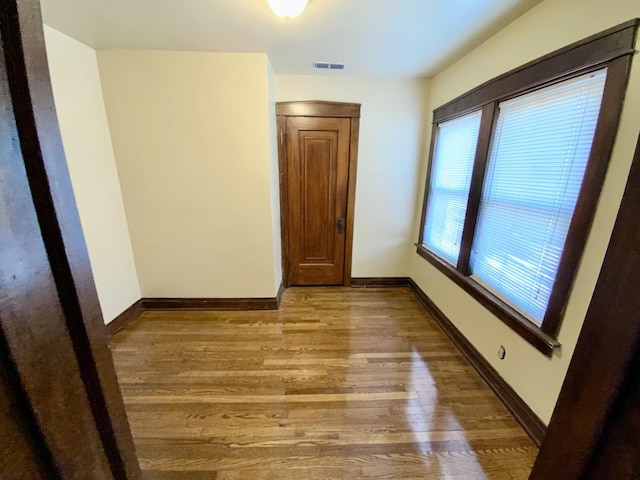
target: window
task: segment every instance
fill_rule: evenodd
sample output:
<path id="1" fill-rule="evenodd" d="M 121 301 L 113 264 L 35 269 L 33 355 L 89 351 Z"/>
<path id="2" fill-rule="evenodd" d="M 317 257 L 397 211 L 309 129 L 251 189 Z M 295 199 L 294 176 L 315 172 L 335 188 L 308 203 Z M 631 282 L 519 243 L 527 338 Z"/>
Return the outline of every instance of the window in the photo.
<path id="1" fill-rule="evenodd" d="M 466 116 L 443 123 L 439 126 L 439 131 L 431 175 L 427 205 L 427 214 L 424 227 L 423 244 L 432 251 L 453 264 L 457 264 L 464 222 L 481 117 L 480 111 Z"/>
<path id="2" fill-rule="evenodd" d="M 498 115 L 487 167 L 471 258 L 472 277 L 512 305 L 535 323 L 542 324 L 582 182 L 592 143 L 603 93 L 606 71 L 599 72 L 583 76 L 501 103 L 498 108 Z"/>
<path id="3" fill-rule="evenodd" d="M 586 239 L 613 146 L 627 80 L 633 40 L 627 36 L 637 28 L 635 22 L 629 22 L 534 62 L 487 83 L 434 111 L 434 131 L 418 252 L 544 353 L 548 355 L 559 345 L 556 339 L 564 309 Z"/>

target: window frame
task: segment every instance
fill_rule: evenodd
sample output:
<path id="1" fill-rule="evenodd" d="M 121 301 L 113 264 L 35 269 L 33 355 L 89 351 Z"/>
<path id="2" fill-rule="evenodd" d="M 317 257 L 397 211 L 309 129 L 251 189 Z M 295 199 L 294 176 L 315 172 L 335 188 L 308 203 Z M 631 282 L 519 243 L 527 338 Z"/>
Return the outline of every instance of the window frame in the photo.
<path id="1" fill-rule="evenodd" d="M 557 339 L 566 306 L 593 219 L 615 141 L 629 77 L 637 32 L 640 20 L 634 19 L 551 53 L 495 78 L 479 86 L 434 110 L 429 159 L 417 249 L 417 253 L 462 288 L 491 312 L 541 352 L 549 357 L 560 344 Z M 499 103 L 603 68 L 608 68 L 600 112 L 588 161 L 578 199 L 570 225 L 548 306 L 542 324 L 538 325 L 470 277 L 470 256 L 476 229 L 487 164 L 497 116 Z M 482 109 L 482 115 L 458 262 L 455 267 L 422 245 L 435 148 L 440 123 L 450 120 Z"/>

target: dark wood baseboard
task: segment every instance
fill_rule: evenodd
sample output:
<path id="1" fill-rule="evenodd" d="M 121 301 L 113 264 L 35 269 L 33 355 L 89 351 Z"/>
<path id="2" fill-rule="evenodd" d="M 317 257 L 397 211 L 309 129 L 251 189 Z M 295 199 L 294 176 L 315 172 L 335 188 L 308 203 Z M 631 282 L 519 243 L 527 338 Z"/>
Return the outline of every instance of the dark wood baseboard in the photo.
<path id="1" fill-rule="evenodd" d="M 281 281 L 276 297 L 272 298 L 232 298 L 228 299 L 210 298 L 143 298 L 137 301 L 119 315 L 106 326 L 107 335 L 111 338 L 142 313 L 147 310 L 275 310 L 279 309 L 283 293 L 287 289 Z"/>
<path id="2" fill-rule="evenodd" d="M 410 286 L 411 279 L 407 277 L 358 277 L 352 278 L 351 285 L 352 287 L 361 288 L 373 288 L 396 287 L 406 287 Z"/>
<path id="3" fill-rule="evenodd" d="M 445 333 L 478 372 L 484 380 L 508 409 L 539 448 L 545 436 L 547 427 L 522 399 L 504 380 L 498 373 L 425 293 L 411 278 L 410 286 L 419 301 Z"/>
<path id="4" fill-rule="evenodd" d="M 274 310 L 278 308 L 277 302 L 277 298 L 272 298 L 143 298 L 142 303 L 144 310 Z"/>
<path id="5" fill-rule="evenodd" d="M 106 329 L 109 337 L 112 337 L 118 332 L 124 328 L 132 321 L 137 317 L 143 312 L 142 300 L 138 300 L 129 307 L 108 324 L 106 324 Z"/>
<path id="6" fill-rule="evenodd" d="M 285 288 L 281 283 L 276 297 L 264 298 L 142 298 L 142 306 L 144 310 L 278 310 L 281 298 Z"/>

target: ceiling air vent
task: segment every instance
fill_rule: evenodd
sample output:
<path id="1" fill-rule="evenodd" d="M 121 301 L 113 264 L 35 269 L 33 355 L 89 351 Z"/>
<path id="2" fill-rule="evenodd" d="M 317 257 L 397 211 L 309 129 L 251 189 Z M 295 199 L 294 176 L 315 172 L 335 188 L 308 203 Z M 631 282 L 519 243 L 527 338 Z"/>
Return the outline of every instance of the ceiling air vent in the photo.
<path id="1" fill-rule="evenodd" d="M 346 69 L 345 68 L 345 64 L 341 63 L 333 62 L 320 62 L 316 61 L 315 63 L 314 61 L 314 67 L 318 69 L 342 70 Z"/>

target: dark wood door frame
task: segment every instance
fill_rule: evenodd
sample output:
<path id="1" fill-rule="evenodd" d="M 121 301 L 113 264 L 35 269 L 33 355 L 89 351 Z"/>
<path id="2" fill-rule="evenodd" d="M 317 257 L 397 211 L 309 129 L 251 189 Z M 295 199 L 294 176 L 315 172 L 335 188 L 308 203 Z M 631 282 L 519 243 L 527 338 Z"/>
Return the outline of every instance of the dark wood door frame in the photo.
<path id="1" fill-rule="evenodd" d="M 633 360 L 640 352 L 640 297 L 637 292 L 640 281 L 640 216 L 637 209 L 640 204 L 640 137 L 627 183 L 603 265 L 558 401 L 531 475 L 529 480 L 577 480 L 590 477 L 590 464 L 601 447 L 599 441 L 617 412 L 625 381 L 634 375 Z"/>
<path id="2" fill-rule="evenodd" d="M 46 55 L 40 8 L 37 0 L 3 0 L 0 4 L 0 26 L 10 97 L 2 99 L 11 103 L 34 208 L 64 318 L 65 335 L 70 339 L 93 418 L 93 428 L 97 431 L 114 480 L 130 480 L 140 478 L 140 471 L 108 343 L 107 333 L 102 316 L 68 170 L 57 120 Z M 2 361 L 18 362 L 15 349 L 23 349 L 28 356 L 29 343 L 27 339 L 12 345 L 13 355 L 3 348 L 1 353 L 12 356 Z M 27 411 L 38 411 L 40 399 L 24 398 L 19 407 Z M 42 425 L 32 425 L 33 429 L 37 428 L 44 441 L 41 448 L 48 442 Z M 59 473 L 47 471 L 45 477 L 58 478 Z M 26 305 L 23 310 L 25 315 L 31 315 Z M 52 458 L 51 462 L 56 465 L 59 459 Z M 29 437 L 38 436 L 34 430 Z"/>
<path id="3" fill-rule="evenodd" d="M 345 234 L 345 253 L 343 286 L 351 287 L 351 279 L 355 201 L 360 112 L 361 104 L 321 101 L 296 101 L 294 102 L 280 102 L 276 104 L 279 168 L 280 200 L 280 211 L 282 254 L 283 284 L 288 288 L 289 268 L 289 235 L 287 186 L 288 182 L 287 165 L 287 125 L 287 117 L 316 117 L 349 118 L 351 122 L 350 131 L 349 169 L 348 177 L 347 210 Z"/>

